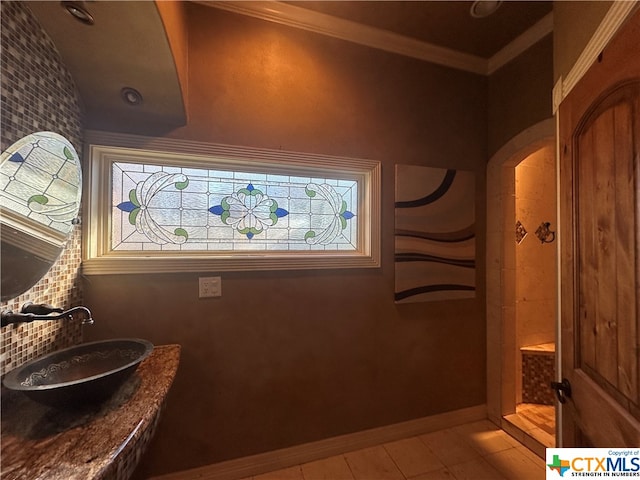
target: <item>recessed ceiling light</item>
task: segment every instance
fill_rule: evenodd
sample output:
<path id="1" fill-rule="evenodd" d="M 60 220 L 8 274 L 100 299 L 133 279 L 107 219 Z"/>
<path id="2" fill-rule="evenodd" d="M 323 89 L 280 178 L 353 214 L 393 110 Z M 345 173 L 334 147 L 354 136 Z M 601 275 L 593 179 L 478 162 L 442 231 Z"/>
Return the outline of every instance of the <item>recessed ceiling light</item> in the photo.
<path id="1" fill-rule="evenodd" d="M 132 106 L 137 106 L 143 103 L 143 98 L 141 93 L 135 89 L 130 87 L 125 87 L 121 89 L 121 96 L 125 103 Z"/>
<path id="2" fill-rule="evenodd" d="M 76 1 L 61 1 L 60 5 L 64 8 L 77 20 L 86 25 L 94 25 L 95 22 L 93 16 L 89 12 L 83 5 L 84 2 Z"/>
<path id="3" fill-rule="evenodd" d="M 498 9 L 502 2 L 503 1 L 489 0 L 475 0 L 470 9 L 470 15 L 475 18 L 483 18 L 488 16 L 494 13 Z"/>

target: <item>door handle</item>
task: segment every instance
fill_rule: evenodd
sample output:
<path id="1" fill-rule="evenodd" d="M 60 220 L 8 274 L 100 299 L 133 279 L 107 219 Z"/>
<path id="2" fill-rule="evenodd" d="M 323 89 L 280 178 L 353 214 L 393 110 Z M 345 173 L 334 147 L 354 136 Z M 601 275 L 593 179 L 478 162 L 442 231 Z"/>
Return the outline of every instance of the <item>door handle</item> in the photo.
<path id="1" fill-rule="evenodd" d="M 564 377 L 561 382 L 551 382 L 551 389 L 555 390 L 558 401 L 562 404 L 564 404 L 567 398 L 571 398 L 571 386 L 569 380 Z"/>

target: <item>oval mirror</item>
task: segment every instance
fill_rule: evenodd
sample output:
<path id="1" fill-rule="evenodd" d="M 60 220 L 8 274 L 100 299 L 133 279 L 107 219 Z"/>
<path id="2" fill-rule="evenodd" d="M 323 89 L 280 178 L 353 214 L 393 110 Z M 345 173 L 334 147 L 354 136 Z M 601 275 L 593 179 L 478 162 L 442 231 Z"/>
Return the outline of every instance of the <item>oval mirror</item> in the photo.
<path id="1" fill-rule="evenodd" d="M 81 167 L 77 153 L 69 141 L 57 133 L 49 132 L 37 132 L 23 138 L 4 151 L 0 157 L 0 259 L 1 271 L 0 300 L 5 301 L 14 298 L 28 290 L 45 275 L 62 252 L 75 225 L 79 210 L 81 194 Z"/>

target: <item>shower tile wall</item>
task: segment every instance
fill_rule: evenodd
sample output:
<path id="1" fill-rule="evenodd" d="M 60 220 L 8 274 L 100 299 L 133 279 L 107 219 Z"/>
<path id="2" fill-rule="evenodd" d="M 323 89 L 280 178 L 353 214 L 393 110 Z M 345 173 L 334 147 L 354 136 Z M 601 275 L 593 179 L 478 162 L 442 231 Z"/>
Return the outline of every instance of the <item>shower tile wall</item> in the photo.
<path id="1" fill-rule="evenodd" d="M 518 350 L 523 347 L 555 342 L 556 294 L 556 243 L 542 243 L 534 233 L 542 222 L 550 222 L 550 230 L 556 230 L 555 155 L 554 147 L 547 147 L 532 154 L 517 166 L 515 175 L 516 185 L 515 220 L 519 220 L 529 233 L 520 244 L 515 245 L 516 264 L 516 338 Z M 522 365 L 520 357 L 517 362 L 517 379 L 522 377 Z M 517 385 L 516 392 L 522 392 L 522 385 Z"/>
<path id="2" fill-rule="evenodd" d="M 51 131 L 61 134 L 71 141 L 78 153 L 82 154 L 82 129 L 81 112 L 76 88 L 53 43 L 34 17 L 25 2 L 1 1 L 0 5 L 2 58 L 1 63 L 1 110 L 2 126 L 0 144 L 3 151 L 20 138 L 37 131 Z M 0 329 L 0 375 L 31 359 L 59 348 L 78 343 L 82 336 L 80 321 L 61 322 L 51 321 L 4 327 Z M 30 290 L 16 298 L 0 304 L 0 310 L 10 309 L 16 311 L 28 300 L 67 308 L 81 303 L 79 273 L 81 258 L 81 229 L 77 226 L 64 252 L 44 278 Z"/>
<path id="3" fill-rule="evenodd" d="M 555 394 L 549 387 L 551 382 L 555 379 L 555 344 L 543 344 L 535 347 L 521 347 L 522 361 L 522 402 L 549 405 L 555 405 Z"/>

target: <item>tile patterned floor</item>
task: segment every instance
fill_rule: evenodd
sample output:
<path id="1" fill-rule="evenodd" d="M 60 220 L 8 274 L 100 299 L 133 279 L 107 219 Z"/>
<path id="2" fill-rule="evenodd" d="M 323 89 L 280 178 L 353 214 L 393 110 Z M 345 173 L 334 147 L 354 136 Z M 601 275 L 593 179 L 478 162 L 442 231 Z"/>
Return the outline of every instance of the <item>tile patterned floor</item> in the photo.
<path id="1" fill-rule="evenodd" d="M 545 478 L 544 461 L 492 423 L 484 420 L 351 452 L 333 457 L 251 477 L 243 480 L 434 480 L 441 479 L 464 480 L 541 480 Z"/>

